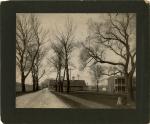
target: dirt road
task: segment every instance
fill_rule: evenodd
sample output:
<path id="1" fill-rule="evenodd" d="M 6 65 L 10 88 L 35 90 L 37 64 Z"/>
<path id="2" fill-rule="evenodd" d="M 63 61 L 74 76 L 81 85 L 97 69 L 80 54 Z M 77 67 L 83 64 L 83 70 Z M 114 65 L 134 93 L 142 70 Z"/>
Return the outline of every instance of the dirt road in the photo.
<path id="1" fill-rule="evenodd" d="M 80 98 L 75 96 L 69 95 L 71 94 L 54 93 L 49 91 L 48 88 L 45 88 L 45 89 L 35 92 L 20 96 L 16 97 L 16 108 L 79 108 L 79 105 L 82 105 L 83 107 L 90 108 L 110 108 L 112 107 L 102 104 L 89 100 L 83 99 L 85 98 Z M 59 97 L 62 96 L 61 98 Z M 75 105 L 77 106 L 72 106 Z"/>
<path id="2" fill-rule="evenodd" d="M 70 105 L 65 103 L 55 95 L 48 91 L 47 87 L 46 89 L 41 90 L 37 92 L 28 94 L 21 96 L 16 97 L 16 108 L 68 108 L 72 107 Z"/>

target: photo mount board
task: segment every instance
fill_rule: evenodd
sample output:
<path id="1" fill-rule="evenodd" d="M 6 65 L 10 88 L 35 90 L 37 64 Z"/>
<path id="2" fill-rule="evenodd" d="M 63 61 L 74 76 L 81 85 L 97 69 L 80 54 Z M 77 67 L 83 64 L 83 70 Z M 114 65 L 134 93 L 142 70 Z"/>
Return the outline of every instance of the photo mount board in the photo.
<path id="1" fill-rule="evenodd" d="M 53 2 L 44 1 L 32 2 L 10 1 L 8 2 L 2 2 L 1 7 L 1 43 L 1 70 L 2 68 L 1 77 L 1 118 L 4 123 L 42 123 L 54 123 L 58 124 L 73 123 L 84 124 L 115 123 L 126 123 L 135 123 L 137 124 L 148 123 L 148 88 L 148 83 L 150 83 L 149 76 L 149 71 L 148 71 L 150 67 L 149 63 L 149 54 L 150 52 L 148 38 L 148 6 L 143 2 L 134 1 L 128 2 L 124 1 L 120 2 L 112 1 L 87 2 L 89 1 L 79 2 L 76 1 L 72 2 L 59 2 L 61 1 Z M 136 81 L 137 85 L 136 88 L 137 94 L 136 109 L 70 109 L 38 108 L 16 108 L 15 104 L 16 98 L 15 94 L 16 74 L 16 13 L 136 13 L 137 21 L 136 30 L 136 50 L 137 52 L 136 57 L 137 61 L 136 76 Z"/>

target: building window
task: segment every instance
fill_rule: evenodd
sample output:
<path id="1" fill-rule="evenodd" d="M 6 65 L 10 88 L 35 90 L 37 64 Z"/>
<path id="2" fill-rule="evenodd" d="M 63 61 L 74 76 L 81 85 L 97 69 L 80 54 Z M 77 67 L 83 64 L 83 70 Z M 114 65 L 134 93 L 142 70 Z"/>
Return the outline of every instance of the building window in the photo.
<path id="1" fill-rule="evenodd" d="M 118 92 L 118 87 L 115 87 L 115 92 Z"/>
<path id="2" fill-rule="evenodd" d="M 125 85 L 125 79 L 122 79 L 122 84 Z"/>
<path id="3" fill-rule="evenodd" d="M 122 92 L 125 92 L 125 87 L 122 87 Z"/>
<path id="4" fill-rule="evenodd" d="M 117 86 L 118 82 L 117 79 L 115 79 L 115 83 Z"/>

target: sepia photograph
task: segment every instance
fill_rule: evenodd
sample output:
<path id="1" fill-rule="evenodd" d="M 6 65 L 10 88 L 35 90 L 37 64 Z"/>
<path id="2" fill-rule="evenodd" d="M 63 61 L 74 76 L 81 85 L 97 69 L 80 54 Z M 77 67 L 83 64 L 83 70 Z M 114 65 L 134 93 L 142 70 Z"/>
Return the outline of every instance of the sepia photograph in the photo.
<path id="1" fill-rule="evenodd" d="M 16 94 L 16 108 L 66 108 L 94 109 L 136 109 L 136 13 L 16 13 Z"/>

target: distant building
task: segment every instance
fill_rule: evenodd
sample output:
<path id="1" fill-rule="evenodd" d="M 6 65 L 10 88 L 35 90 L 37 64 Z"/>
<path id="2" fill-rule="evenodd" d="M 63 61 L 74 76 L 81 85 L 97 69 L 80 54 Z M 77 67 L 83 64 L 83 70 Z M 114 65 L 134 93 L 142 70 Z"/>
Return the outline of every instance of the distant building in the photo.
<path id="1" fill-rule="evenodd" d="M 127 93 L 127 87 L 125 82 L 125 78 L 122 76 L 112 76 L 108 78 L 108 91 L 112 93 L 122 93 L 120 94 L 124 93 Z"/>
<path id="2" fill-rule="evenodd" d="M 44 80 L 41 84 L 41 88 L 44 89 L 42 88 L 47 88 L 49 84 L 49 79 Z"/>
<path id="3" fill-rule="evenodd" d="M 70 91 L 82 91 L 86 89 L 86 84 L 84 80 L 70 80 Z M 49 89 L 54 90 L 55 90 L 56 86 L 56 80 L 49 80 L 49 85 L 48 83 Z M 67 80 L 64 80 L 63 85 L 63 91 L 67 91 Z"/>

